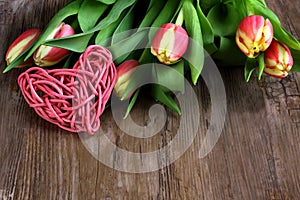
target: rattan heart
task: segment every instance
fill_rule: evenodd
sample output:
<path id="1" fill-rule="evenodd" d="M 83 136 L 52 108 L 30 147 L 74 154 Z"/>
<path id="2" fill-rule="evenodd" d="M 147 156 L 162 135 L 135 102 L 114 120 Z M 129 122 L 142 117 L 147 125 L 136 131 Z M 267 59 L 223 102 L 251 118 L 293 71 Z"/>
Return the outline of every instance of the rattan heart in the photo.
<path id="1" fill-rule="evenodd" d="M 95 45 L 91 45 L 86 49 L 72 69 L 59 69 L 47 70 L 37 67 L 30 68 L 19 76 L 18 83 L 21 89 L 23 95 L 29 106 L 33 108 L 39 116 L 50 122 L 55 124 L 64 129 L 73 132 L 86 132 L 92 134 L 96 132 L 100 126 L 100 116 L 103 112 L 106 104 L 109 99 L 116 80 L 116 69 L 112 59 L 111 53 L 105 48 Z"/>

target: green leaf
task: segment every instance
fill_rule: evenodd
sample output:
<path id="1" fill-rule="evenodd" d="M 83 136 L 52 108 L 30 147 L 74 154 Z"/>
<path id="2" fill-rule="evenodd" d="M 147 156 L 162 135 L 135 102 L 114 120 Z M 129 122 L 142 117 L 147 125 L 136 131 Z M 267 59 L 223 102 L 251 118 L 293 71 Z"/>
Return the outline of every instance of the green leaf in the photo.
<path id="1" fill-rule="evenodd" d="M 113 56 L 114 60 L 114 61 L 122 56 L 135 50 L 141 41 L 145 40 L 146 36 L 147 36 L 148 30 L 146 29 L 140 29 L 140 30 L 133 34 L 127 38 L 116 43 L 112 44 L 112 46 L 107 47 L 111 52 Z M 118 61 L 121 62 L 123 61 Z M 117 65 L 117 62 L 116 63 Z"/>
<path id="2" fill-rule="evenodd" d="M 204 47 L 207 46 L 212 45 L 214 42 L 214 34 L 213 29 L 210 23 L 202 11 L 200 6 L 199 4 L 199 0 L 197 0 L 197 4 L 196 8 L 200 23 L 203 39 L 203 43 Z"/>
<path id="3" fill-rule="evenodd" d="M 133 0 L 121 1 L 120 0 L 115 3 L 107 16 L 97 24 L 98 25 L 91 30 L 89 31 L 93 32 L 98 31 L 102 29 L 112 23 L 118 20 L 123 11 L 137 2 L 137 0 Z"/>
<path id="4" fill-rule="evenodd" d="M 167 2 L 159 14 L 155 19 L 151 26 L 152 27 L 159 27 L 166 23 L 170 22 L 178 8 L 179 2 L 178 0 L 168 0 Z M 150 30 L 149 35 L 149 41 L 151 41 L 155 34 L 157 29 L 153 28 L 155 29 Z"/>
<path id="5" fill-rule="evenodd" d="M 139 28 L 148 27 L 152 25 L 154 21 L 155 20 L 165 4 L 166 3 L 162 0 L 159 1 L 153 0 L 150 4 L 147 12 L 139 26 Z M 151 3 L 154 2 L 156 3 Z"/>
<path id="6" fill-rule="evenodd" d="M 116 28 L 112 36 L 112 44 L 119 42 L 119 41 L 124 39 L 128 37 L 129 35 L 128 29 L 132 29 L 133 25 L 134 17 L 133 9 L 134 7 L 133 5 L 130 9 L 122 19 L 121 21 Z M 116 36 L 117 34 L 117 38 Z"/>
<path id="7" fill-rule="evenodd" d="M 257 0 L 257 2 L 261 4 L 263 6 L 267 6 L 264 0 Z"/>
<path id="8" fill-rule="evenodd" d="M 177 104 L 171 95 L 167 92 L 165 92 L 164 88 L 161 86 L 156 84 L 152 86 L 152 90 L 151 94 L 153 98 L 157 101 L 161 102 L 162 103 L 180 115 L 181 115 L 181 111 Z"/>
<path id="9" fill-rule="evenodd" d="M 103 15 L 106 10 L 107 10 L 108 6 L 98 1 L 92 0 L 84 0 L 79 10 L 78 15 L 78 20 L 82 31 L 85 32 L 93 28 L 97 22 L 99 18 Z"/>
<path id="10" fill-rule="evenodd" d="M 104 4 L 105 4 L 109 5 L 114 3 L 117 1 L 115 0 L 95 0 Z"/>
<path id="11" fill-rule="evenodd" d="M 152 27 L 159 27 L 165 23 L 170 22 L 170 21 L 174 15 L 178 7 L 179 3 L 179 1 L 177 0 L 168 0 L 164 7 L 163 8 L 160 13 L 155 20 L 152 25 Z"/>
<path id="12" fill-rule="evenodd" d="M 85 44 L 87 45 L 88 44 L 91 37 L 93 36 L 94 32 L 99 31 L 103 29 L 118 20 L 120 16 L 123 12 L 125 10 L 129 7 L 133 5 L 137 0 L 132 0 L 124 1 L 118 0 L 113 6 L 108 15 L 95 26 L 95 27 L 84 33 L 77 34 L 70 36 L 62 38 L 55 39 L 45 43 L 46 45 L 55 46 L 57 45 L 62 48 L 68 49 L 77 52 L 83 52 L 83 46 L 81 45 L 78 46 L 75 41 L 81 41 L 81 44 Z M 65 46 L 59 45 L 60 43 L 64 40 L 67 40 L 72 41 L 72 40 L 75 42 L 68 42 L 64 43 Z M 73 39 L 77 38 L 74 40 Z"/>
<path id="13" fill-rule="evenodd" d="M 215 6 L 216 4 L 220 3 L 220 0 L 198 0 L 200 1 L 199 4 L 197 0 L 197 2 L 200 6 L 204 13 L 207 14 L 211 8 Z"/>
<path id="14" fill-rule="evenodd" d="M 156 75 L 155 79 L 156 79 L 158 84 L 163 86 L 167 86 L 167 89 L 173 91 L 177 91 L 183 93 L 184 93 L 184 80 L 185 82 L 184 75 L 184 60 L 181 60 L 181 61 L 169 67 L 162 67 L 155 65 L 154 66 Z"/>
<path id="15" fill-rule="evenodd" d="M 89 33 L 91 34 L 87 34 L 80 36 L 82 37 L 66 37 L 59 39 L 57 39 L 49 40 L 44 43 L 45 45 L 58 47 L 70 50 L 71 51 L 79 53 L 84 52 L 86 48 L 88 45 L 89 41 L 93 35 L 93 33 Z"/>
<path id="16" fill-rule="evenodd" d="M 140 90 L 140 87 L 134 94 L 132 98 L 131 97 L 130 102 L 128 106 L 125 114 L 123 118 L 126 119 L 134 106 L 135 103 L 139 94 Z"/>
<path id="17" fill-rule="evenodd" d="M 291 49 L 291 53 L 293 58 L 294 63 L 291 70 L 293 72 L 300 72 L 300 51 L 298 50 L 299 51 Z"/>
<path id="18" fill-rule="evenodd" d="M 56 27 L 56 26 L 66 18 L 72 15 L 74 15 L 78 13 L 81 4 L 81 0 L 77 0 L 71 2 L 65 6 L 60 10 L 58 12 L 51 20 L 48 25 L 46 29 L 41 35 L 35 43 L 25 58 L 25 60 L 27 60 L 41 44 L 45 42 L 46 39 L 49 35 Z"/>
<path id="19" fill-rule="evenodd" d="M 152 0 L 150 3 L 148 10 L 145 16 L 140 24 L 138 30 L 137 28 L 137 33 L 135 33 L 136 36 L 139 32 L 143 31 L 144 28 L 151 26 L 152 22 L 153 23 L 157 16 L 160 12 L 163 7 L 165 2 L 163 1 L 164 0 L 153 3 L 156 0 Z M 140 44 L 138 42 L 131 40 L 132 42 L 130 47 L 133 51 L 135 47 Z M 118 59 L 114 62 L 121 63 L 124 59 L 124 57 L 122 57 Z M 150 55 L 147 55 L 147 59 L 150 58 L 152 58 L 152 54 L 148 54 Z M 148 53 L 147 49 L 145 49 L 143 54 L 144 56 L 147 51 Z M 121 38 L 124 39 L 124 36 L 123 38 L 121 34 Z M 128 36 L 129 35 L 125 33 L 125 35 L 126 35 Z M 139 63 L 143 63 L 142 59 L 141 62 Z M 134 53 L 130 54 L 133 55 Z M 123 55 L 125 56 L 129 55 L 127 54 L 128 55 Z M 117 35 L 120 36 L 120 34 Z M 131 38 L 133 36 L 132 34 Z M 123 46 L 125 45 L 123 44 L 122 44 Z M 144 58 L 146 59 L 145 56 Z M 119 38 L 118 40 L 120 40 Z M 138 41 L 140 41 L 139 39 Z"/>
<path id="20" fill-rule="evenodd" d="M 191 1 L 185 1 L 183 4 L 182 9 L 184 17 L 185 22 L 185 26 L 188 33 L 192 40 L 189 41 L 189 45 L 188 49 L 186 53 L 186 60 L 189 61 L 189 64 L 191 72 L 191 76 L 193 84 L 196 84 L 199 77 L 203 68 L 204 62 L 204 58 L 203 41 L 201 28 L 199 19 L 197 13 L 197 12 Z"/>
<path id="21" fill-rule="evenodd" d="M 98 33 L 95 39 L 95 44 L 103 46 L 107 46 L 110 45 L 110 40 L 114 32 L 114 31 L 117 27 L 121 21 L 122 19 L 122 14 L 121 17 L 116 21 L 107 26 L 98 32 Z"/>
<path id="22" fill-rule="evenodd" d="M 132 34 L 131 31 L 127 31 L 133 28 L 134 15 L 133 11 L 134 6 L 132 6 L 130 10 L 129 10 L 118 26 L 115 30 L 112 36 L 112 40 L 111 43 L 112 45 L 123 40 L 127 38 Z M 120 63 L 124 61 L 132 52 L 128 52 L 128 53 L 121 56 L 117 59 L 115 59 L 115 63 Z"/>
<path id="23" fill-rule="evenodd" d="M 234 37 L 217 37 L 216 40 L 217 40 L 219 44 L 217 45 L 218 49 L 218 51 L 212 55 L 212 57 L 219 65 L 226 66 L 231 66 L 244 65 L 245 61 L 246 61 L 246 57 L 240 50 L 236 45 Z"/>
<path id="24" fill-rule="evenodd" d="M 241 14 L 235 7 L 229 4 L 225 4 L 221 3 L 216 5 L 209 11 L 207 18 L 212 26 L 215 35 L 220 37 L 225 36 L 235 36 L 236 30 L 238 26 L 238 25 L 242 19 Z"/>
<path id="25" fill-rule="evenodd" d="M 252 74 L 253 74 L 254 71 L 257 67 L 257 63 L 256 59 L 250 58 L 248 58 L 245 65 L 244 72 L 245 79 L 248 83 L 250 79 Z"/>
<path id="26" fill-rule="evenodd" d="M 148 83 L 153 83 L 152 68 L 153 68 L 151 64 L 151 67 L 150 64 L 144 64 L 146 65 L 141 65 L 136 68 L 135 69 L 133 73 L 132 73 L 127 86 L 121 98 L 121 100 L 127 99 L 126 98 L 126 97 L 138 88 Z"/>
<path id="27" fill-rule="evenodd" d="M 169 66 L 165 66 L 158 64 L 153 64 L 152 67 L 152 78 L 156 84 L 153 84 L 152 87 L 151 94 L 154 99 L 162 103 L 179 114 L 181 114 L 180 108 L 178 106 L 171 94 L 173 92 L 180 91 L 178 92 L 184 93 L 184 81 L 185 83 L 184 74 L 184 60 L 181 60 L 180 62 L 175 65 Z"/>
<path id="28" fill-rule="evenodd" d="M 264 58 L 264 53 L 262 53 L 257 57 L 258 63 L 258 80 L 261 80 L 262 75 L 265 67 Z"/>

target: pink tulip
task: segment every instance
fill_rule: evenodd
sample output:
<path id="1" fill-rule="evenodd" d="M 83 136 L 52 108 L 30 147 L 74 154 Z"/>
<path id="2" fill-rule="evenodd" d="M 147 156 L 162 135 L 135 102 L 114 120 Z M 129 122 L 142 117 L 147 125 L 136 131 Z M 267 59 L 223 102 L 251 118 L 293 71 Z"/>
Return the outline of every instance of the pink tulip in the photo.
<path id="1" fill-rule="evenodd" d="M 114 87 L 116 95 L 120 98 L 122 98 L 128 86 L 130 80 L 135 69 L 139 64 L 139 62 L 135 60 L 129 60 L 122 63 L 122 64 L 117 67 L 117 79 L 116 83 Z M 124 98 L 125 99 L 126 99 L 130 98 L 134 91 L 133 91 Z"/>
<path id="2" fill-rule="evenodd" d="M 264 73 L 265 73 L 276 78 L 283 78 L 287 76 L 293 65 L 293 59 L 290 51 L 288 47 L 282 43 L 274 39 L 271 44 L 269 48 L 265 51 L 264 56 L 264 60 L 265 64 Z"/>
<path id="3" fill-rule="evenodd" d="M 187 32 L 180 26 L 172 23 L 168 23 L 161 26 L 156 33 L 153 39 L 151 49 L 151 53 L 158 58 L 159 61 L 165 64 L 172 64 L 177 62 L 183 55 L 187 49 L 188 45 L 188 42 L 189 38 Z"/>
<path id="4" fill-rule="evenodd" d="M 248 16 L 241 21 L 236 32 L 236 43 L 237 45 L 244 54 L 250 58 L 254 58 L 258 56 L 260 52 L 265 51 L 270 45 L 272 41 L 273 37 L 273 27 L 271 23 L 267 18 L 265 21 L 264 17 L 257 15 L 251 15 L 253 16 Z"/>
<path id="5" fill-rule="evenodd" d="M 69 55 L 70 51 L 62 48 L 46 46 L 47 45 L 41 45 L 35 52 L 33 57 L 34 59 L 35 64 L 39 66 L 51 66 L 58 63 L 68 55 Z M 47 40 L 53 39 L 60 38 L 73 35 L 75 32 L 71 26 L 67 24 L 61 23 L 60 23 L 46 39 Z"/>
<path id="6" fill-rule="evenodd" d="M 35 41 L 36 41 L 40 34 L 41 33 L 40 30 L 36 29 L 29 29 L 21 34 L 10 46 L 6 54 L 5 58 L 7 65 L 8 65 L 15 60 L 15 58 L 19 56 L 22 53 Z M 33 59 L 31 58 L 16 67 L 22 67 L 29 66 L 33 65 Z"/>

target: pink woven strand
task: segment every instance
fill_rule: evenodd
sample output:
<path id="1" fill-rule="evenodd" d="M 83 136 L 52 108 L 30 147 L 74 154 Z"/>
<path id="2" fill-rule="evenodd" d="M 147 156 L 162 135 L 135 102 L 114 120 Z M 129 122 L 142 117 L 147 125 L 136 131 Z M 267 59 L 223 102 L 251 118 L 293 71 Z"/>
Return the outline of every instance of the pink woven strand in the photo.
<path id="1" fill-rule="evenodd" d="M 39 116 L 48 121 L 55 124 L 68 131 L 75 132 L 86 132 L 92 134 L 96 132 L 100 126 L 100 117 L 104 110 L 106 104 L 109 99 L 116 80 L 116 69 L 112 59 L 111 53 L 106 49 L 97 45 L 90 45 L 80 57 L 72 69 L 58 69 L 48 70 L 36 67 L 32 67 L 20 75 L 18 79 L 18 83 L 25 99 L 29 106 L 33 108 Z"/>

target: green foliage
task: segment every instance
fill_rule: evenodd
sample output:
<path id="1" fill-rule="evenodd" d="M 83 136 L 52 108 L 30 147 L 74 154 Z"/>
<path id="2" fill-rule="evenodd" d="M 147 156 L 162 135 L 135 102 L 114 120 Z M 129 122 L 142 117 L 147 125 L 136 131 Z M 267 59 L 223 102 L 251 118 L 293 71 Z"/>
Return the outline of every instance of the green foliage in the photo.
<path id="1" fill-rule="evenodd" d="M 261 53 L 258 57 L 257 59 L 258 63 L 258 80 L 260 80 L 262 76 L 264 68 L 265 68 L 264 57 L 264 53 Z"/>
<path id="2" fill-rule="evenodd" d="M 251 76 L 257 67 L 257 63 L 256 59 L 250 58 L 248 58 L 245 65 L 244 72 L 245 79 L 248 83 L 249 81 L 251 77 Z"/>
<path id="3" fill-rule="evenodd" d="M 182 8 L 183 13 L 184 17 L 185 26 L 188 33 L 192 40 L 190 41 L 189 46 L 189 47 L 186 54 L 186 58 L 189 62 L 189 64 L 191 72 L 191 76 L 193 84 L 196 84 L 199 77 L 201 73 L 204 63 L 204 59 L 203 42 L 202 33 L 200 23 L 197 12 L 194 6 L 191 1 L 184 1 Z"/>
<path id="4" fill-rule="evenodd" d="M 118 0 L 95 0 L 104 4 L 105 4 L 109 5 L 114 3 Z"/>
<path id="5" fill-rule="evenodd" d="M 251 76 L 256 69 L 258 69 L 258 80 L 260 80 L 262 76 L 264 68 L 265 68 L 264 59 L 264 54 L 262 53 L 256 58 L 248 58 L 245 65 L 244 72 L 245 79 L 248 83 L 251 77 Z"/>
<path id="6" fill-rule="evenodd" d="M 229 4 L 226 4 L 220 3 L 216 5 L 209 11 L 209 12 L 207 17 L 211 25 L 212 25 L 215 36 L 223 37 L 227 36 L 235 36 L 235 33 L 239 23 L 241 21 L 242 17 L 241 13 L 239 12 L 237 8 Z"/>
<path id="7" fill-rule="evenodd" d="M 293 55 L 294 64 L 291 70 L 291 71 L 296 72 L 300 72 L 300 51 L 298 51 L 291 49 L 292 57 Z"/>
<path id="8" fill-rule="evenodd" d="M 104 13 L 108 8 L 108 6 L 104 4 L 99 1 L 91 0 L 84 0 L 79 10 L 78 15 L 78 20 L 82 31 L 85 32 L 93 28 L 99 19 Z"/>
<path id="9" fill-rule="evenodd" d="M 203 70 L 205 56 L 211 55 L 218 64 L 230 66 L 237 65 L 244 65 L 244 72 L 245 80 L 249 81 L 254 71 L 258 69 L 258 80 L 262 76 L 264 68 L 264 53 L 253 59 L 247 58 L 238 48 L 235 43 L 235 34 L 239 23 L 246 16 L 252 14 L 262 15 L 270 20 L 274 29 L 274 37 L 288 46 L 291 50 L 294 60 L 292 71 L 300 72 L 300 42 L 282 26 L 279 19 L 274 12 L 269 9 L 263 0 L 163 0 L 159 1 L 155 0 L 144 2 L 136 0 L 74 0 L 61 9 L 51 20 L 46 28 L 36 42 L 29 47 L 9 65 L 5 68 L 4 73 L 30 58 L 38 47 L 43 44 L 67 49 L 73 52 L 67 59 L 63 67 L 67 68 L 78 54 L 84 52 L 88 45 L 95 44 L 107 47 L 112 53 L 116 66 L 129 58 L 139 60 L 141 64 L 157 61 L 148 48 L 141 52 L 133 51 L 143 42 L 150 44 L 158 27 L 170 22 L 174 23 L 179 14 L 183 14 L 182 25 L 186 30 L 190 38 L 189 47 L 183 59 L 168 68 L 162 68 L 155 64 L 132 77 L 124 94 L 123 99 L 134 90 L 135 92 L 130 101 L 125 117 L 129 114 L 136 101 L 141 89 L 141 83 L 145 82 L 145 78 L 152 82 L 150 95 L 156 100 L 167 106 L 180 115 L 180 110 L 171 91 L 184 93 L 185 75 L 185 63 L 187 64 L 192 83 L 196 84 Z M 46 41 L 47 37 L 59 23 L 65 20 L 78 29 L 75 35 Z M 138 4 L 145 5 L 145 9 L 139 10 Z M 146 27 L 154 27 L 149 31 Z M 129 32 L 132 28 L 135 32 Z"/>
<path id="10" fill-rule="evenodd" d="M 162 9 L 160 13 L 157 16 L 151 25 L 152 29 L 154 26 L 154 29 L 149 31 L 149 41 L 152 41 L 152 39 L 154 36 L 157 29 L 155 29 L 155 27 L 159 27 L 166 23 L 170 22 L 171 20 L 174 16 L 174 14 L 177 10 L 179 5 L 179 1 L 177 0 L 168 0 L 165 5 Z"/>
<path id="11" fill-rule="evenodd" d="M 235 41 L 234 37 L 217 37 L 216 40 L 218 40 L 218 44 L 216 44 L 216 45 L 218 49 L 213 55 L 212 53 L 212 57 L 219 65 L 224 66 L 240 66 L 244 65 L 245 61 L 246 61 L 246 57 L 240 50 L 235 43 Z"/>
<path id="12" fill-rule="evenodd" d="M 89 43 L 89 41 L 95 32 L 100 31 L 111 24 L 118 20 L 121 15 L 126 9 L 134 4 L 138 0 L 130 0 L 126 1 L 116 1 L 116 2 L 112 7 L 110 11 L 105 18 L 104 18 L 93 28 L 88 31 L 70 36 L 56 39 L 45 42 L 45 45 L 54 46 L 63 48 L 74 51 L 75 52 L 83 52 Z"/>
<path id="13" fill-rule="evenodd" d="M 35 43 L 35 44 L 27 55 L 25 59 L 27 60 L 41 44 L 43 44 L 50 33 L 55 29 L 57 25 L 69 16 L 77 14 L 80 8 L 81 2 L 82 1 L 78 0 L 70 3 L 60 10 L 52 19 L 49 23 L 46 29 Z"/>
<path id="14" fill-rule="evenodd" d="M 200 24 L 201 28 L 202 35 L 204 48 L 211 54 L 211 53 L 215 52 L 216 48 L 209 48 L 213 46 L 214 46 L 214 32 L 211 24 L 204 14 L 200 7 L 199 0 L 197 0 L 197 2 L 196 9 Z"/>
<path id="15" fill-rule="evenodd" d="M 131 98 L 125 114 L 124 117 L 124 119 L 127 118 L 135 104 L 135 103 L 140 92 L 140 87 L 134 94 L 132 98 Z"/>

